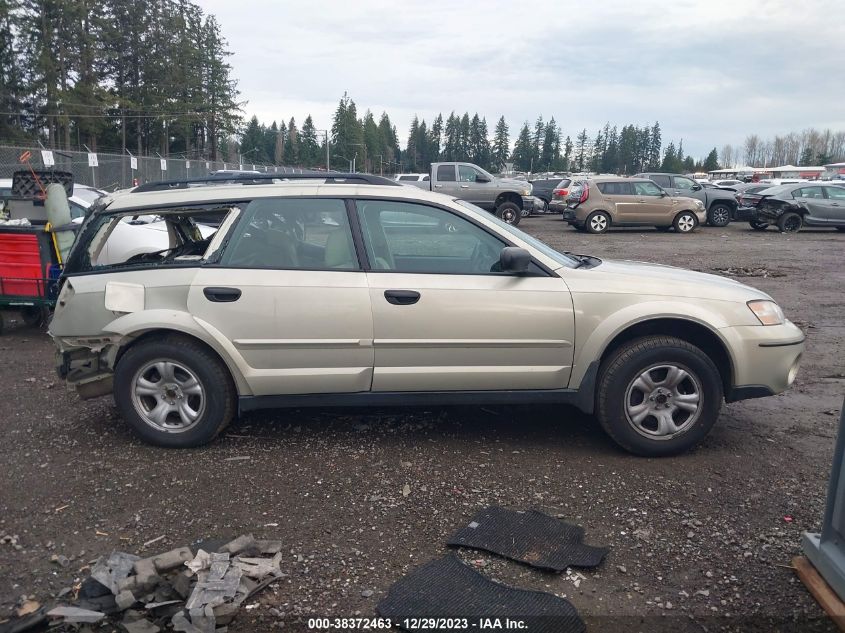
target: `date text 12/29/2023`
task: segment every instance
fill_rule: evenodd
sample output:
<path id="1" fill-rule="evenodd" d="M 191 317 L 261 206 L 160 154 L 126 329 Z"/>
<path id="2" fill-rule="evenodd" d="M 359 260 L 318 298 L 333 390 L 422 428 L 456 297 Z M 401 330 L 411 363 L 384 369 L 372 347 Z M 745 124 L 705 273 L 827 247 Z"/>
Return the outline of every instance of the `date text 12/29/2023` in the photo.
<path id="1" fill-rule="evenodd" d="M 310 630 L 319 631 L 346 630 L 389 630 L 395 625 L 409 631 L 475 630 L 531 630 L 526 620 L 519 619 L 494 617 L 466 618 L 405 618 L 400 620 L 376 617 L 370 618 L 352 617 L 354 618 L 309 618 L 307 623 Z"/>

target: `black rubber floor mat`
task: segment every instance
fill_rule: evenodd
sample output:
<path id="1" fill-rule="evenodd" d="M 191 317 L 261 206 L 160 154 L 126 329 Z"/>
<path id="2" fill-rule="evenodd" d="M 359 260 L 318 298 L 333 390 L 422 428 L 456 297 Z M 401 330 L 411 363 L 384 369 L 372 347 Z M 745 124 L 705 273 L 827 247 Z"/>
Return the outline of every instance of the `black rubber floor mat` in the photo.
<path id="1" fill-rule="evenodd" d="M 586 568 L 599 566 L 609 549 L 583 545 L 584 531 L 581 527 L 569 524 L 536 511 L 518 512 L 495 506 L 479 511 L 467 526 L 457 531 L 446 543 L 450 546 L 459 546 L 488 551 L 538 568 L 561 572 L 570 566 Z"/>
<path id="2" fill-rule="evenodd" d="M 498 618 L 501 630 L 507 630 L 506 620 L 515 623 L 524 623 L 509 628 L 526 630 L 532 633 L 583 633 L 586 629 L 574 606 L 567 601 L 547 593 L 512 588 L 492 581 L 470 568 L 452 554 L 428 563 L 414 570 L 391 587 L 386 597 L 377 604 L 376 610 L 381 617 L 390 618 L 394 625 L 407 630 L 443 631 L 497 629 L 493 623 Z"/>

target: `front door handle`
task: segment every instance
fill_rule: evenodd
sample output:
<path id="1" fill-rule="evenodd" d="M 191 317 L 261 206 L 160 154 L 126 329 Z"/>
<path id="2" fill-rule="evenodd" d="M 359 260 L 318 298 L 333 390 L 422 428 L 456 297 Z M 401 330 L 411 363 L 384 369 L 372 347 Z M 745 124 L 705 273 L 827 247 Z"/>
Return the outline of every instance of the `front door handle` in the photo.
<path id="1" fill-rule="evenodd" d="M 419 292 L 408 290 L 385 290 L 384 293 L 385 299 L 390 303 L 394 305 L 411 305 L 417 303 L 421 296 Z"/>
<path id="2" fill-rule="evenodd" d="M 461 188 L 466 189 L 470 188 L 469 187 L 469 185 L 461 185 Z"/>
<path id="3" fill-rule="evenodd" d="M 441 188 L 444 186 L 441 184 L 437 184 L 436 183 L 435 188 Z"/>
<path id="4" fill-rule="evenodd" d="M 239 288 L 221 287 L 207 287 L 203 289 L 203 293 L 208 300 L 214 302 L 232 302 L 237 301 L 241 296 L 242 292 Z"/>

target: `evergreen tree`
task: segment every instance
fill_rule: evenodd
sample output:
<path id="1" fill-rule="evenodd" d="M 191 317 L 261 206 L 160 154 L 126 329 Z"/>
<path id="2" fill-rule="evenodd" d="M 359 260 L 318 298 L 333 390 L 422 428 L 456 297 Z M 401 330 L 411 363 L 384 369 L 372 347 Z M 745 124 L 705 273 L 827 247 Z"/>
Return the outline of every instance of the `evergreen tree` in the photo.
<path id="1" fill-rule="evenodd" d="M 420 149 L 417 145 L 420 127 L 418 117 L 415 115 L 410 126 L 408 140 L 406 145 L 405 158 L 403 162 L 406 169 L 410 172 L 418 172 L 417 164 L 420 157 Z"/>
<path id="2" fill-rule="evenodd" d="M 457 161 L 468 161 L 470 156 L 470 120 L 467 112 L 461 117 L 459 125 L 459 132 L 458 155 Z"/>
<path id="3" fill-rule="evenodd" d="M 439 112 L 433 123 L 429 132 L 429 139 L 430 157 L 432 162 L 436 162 L 439 161 L 441 150 L 443 127 L 443 120 L 442 115 Z M 427 164 L 426 171 L 428 171 L 429 167 Z"/>
<path id="4" fill-rule="evenodd" d="M 718 154 L 715 146 L 707 156 L 704 162 L 702 167 L 702 171 L 707 172 L 713 171 L 719 169 Z"/>
<path id="5" fill-rule="evenodd" d="M 585 127 L 576 139 L 576 150 L 574 162 L 576 167 L 579 172 L 583 172 L 590 159 L 587 132 Z"/>
<path id="6" fill-rule="evenodd" d="M 544 131 L 541 151 L 538 163 L 538 169 L 551 170 L 559 152 L 560 141 L 557 126 L 553 116 L 546 125 Z"/>
<path id="7" fill-rule="evenodd" d="M 398 139 L 395 128 L 392 124 L 386 112 L 383 112 L 379 122 L 379 130 L 383 145 L 384 160 L 388 163 L 387 170 L 392 171 L 391 164 L 398 164 L 400 158 L 399 154 Z"/>
<path id="8" fill-rule="evenodd" d="M 331 163 L 333 168 L 338 167 L 343 171 L 347 170 L 351 162 L 355 159 L 356 153 L 360 156 L 363 143 L 363 132 L 362 127 L 357 117 L 357 109 L 355 104 L 345 92 L 335 113 L 331 130 L 332 140 L 332 150 Z"/>
<path id="9" fill-rule="evenodd" d="M 504 116 L 501 116 L 495 127 L 494 137 L 492 149 L 492 155 L 493 161 L 497 169 L 500 171 L 508 160 L 510 153 L 509 128 L 506 122 Z"/>
<path id="10" fill-rule="evenodd" d="M 293 165 L 297 165 L 301 164 L 301 159 L 299 145 L 299 134 L 295 123 L 295 119 L 292 117 L 289 122 L 287 128 L 284 141 L 284 155 L 288 164 Z"/>
<path id="11" fill-rule="evenodd" d="M 567 171 L 571 169 L 571 165 L 573 148 L 573 144 L 570 136 L 567 136 L 564 143 L 564 151 L 562 159 L 562 170 Z"/>
<path id="12" fill-rule="evenodd" d="M 454 111 L 452 111 L 446 121 L 445 128 L 445 142 L 443 159 L 446 161 L 453 161 L 458 160 L 458 155 L 460 143 L 460 118 L 455 115 Z"/>
<path id="13" fill-rule="evenodd" d="M 533 147 L 530 129 L 527 120 L 523 126 L 518 137 L 513 150 L 512 159 L 515 168 L 522 171 L 529 171 L 533 155 Z"/>
<path id="14" fill-rule="evenodd" d="M 545 133 L 545 126 L 542 115 L 537 118 L 534 127 L 532 142 L 531 162 L 530 169 L 537 172 L 540 168 L 541 153 L 542 151 L 542 145 Z"/>
<path id="15" fill-rule="evenodd" d="M 300 134 L 300 161 L 303 166 L 308 167 L 314 167 L 320 164 L 323 159 L 323 153 L 321 153 L 316 130 L 310 113 L 305 119 Z"/>
<path id="16" fill-rule="evenodd" d="M 374 173 L 382 173 L 383 169 L 382 164 L 384 161 L 384 144 L 378 124 L 376 123 L 372 112 L 368 109 L 365 113 L 363 120 L 363 132 L 364 142 L 369 163 L 366 166 L 366 171 Z"/>
<path id="17" fill-rule="evenodd" d="M 659 122 L 656 121 L 651 129 L 647 168 L 650 170 L 658 169 L 661 162 L 662 144 Z"/>

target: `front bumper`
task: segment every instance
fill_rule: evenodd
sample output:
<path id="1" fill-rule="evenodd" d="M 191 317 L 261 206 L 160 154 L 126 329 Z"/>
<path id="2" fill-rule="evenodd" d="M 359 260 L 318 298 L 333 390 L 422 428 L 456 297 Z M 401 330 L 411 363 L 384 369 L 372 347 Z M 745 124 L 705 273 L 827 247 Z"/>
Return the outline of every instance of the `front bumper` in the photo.
<path id="1" fill-rule="evenodd" d="M 794 382 L 805 347 L 805 335 L 799 328 L 787 320 L 784 324 L 776 326 L 737 326 L 720 329 L 720 333 L 727 341 L 732 354 L 733 370 L 732 388 L 724 395 L 727 402 L 776 394 L 787 390 Z"/>
<path id="2" fill-rule="evenodd" d="M 522 209 L 530 212 L 535 209 L 535 198 L 532 196 L 522 196 Z"/>

